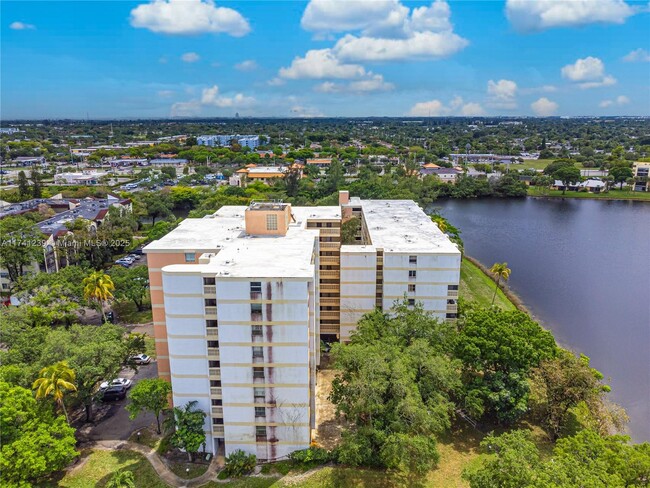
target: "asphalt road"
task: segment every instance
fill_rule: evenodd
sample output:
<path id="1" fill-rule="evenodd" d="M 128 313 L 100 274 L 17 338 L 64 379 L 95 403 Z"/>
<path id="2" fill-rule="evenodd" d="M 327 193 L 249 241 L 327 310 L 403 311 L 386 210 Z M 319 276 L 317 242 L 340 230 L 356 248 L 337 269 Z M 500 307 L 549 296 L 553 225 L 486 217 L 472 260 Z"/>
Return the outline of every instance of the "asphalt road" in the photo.
<path id="1" fill-rule="evenodd" d="M 129 438 L 132 433 L 138 429 L 155 424 L 155 417 L 152 413 L 146 412 L 141 413 L 133 420 L 129 420 L 129 414 L 124 407 L 128 402 L 128 398 L 111 403 L 110 409 L 102 421 L 92 427 L 87 434 L 86 438 L 93 441 L 102 440 L 125 440 Z M 137 374 L 134 375 L 132 370 L 125 370 L 120 376 L 132 379 L 134 386 L 140 379 L 153 378 L 157 378 L 157 363 L 154 361 L 147 365 L 140 366 Z"/>

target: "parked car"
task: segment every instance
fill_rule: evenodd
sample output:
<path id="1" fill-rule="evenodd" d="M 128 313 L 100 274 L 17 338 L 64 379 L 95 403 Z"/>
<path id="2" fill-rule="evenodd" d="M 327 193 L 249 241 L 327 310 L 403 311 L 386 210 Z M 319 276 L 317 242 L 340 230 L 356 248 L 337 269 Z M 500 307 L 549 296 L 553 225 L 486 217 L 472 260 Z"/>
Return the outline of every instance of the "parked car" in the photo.
<path id="1" fill-rule="evenodd" d="M 117 386 L 123 386 L 127 389 L 129 389 L 132 385 L 132 381 L 126 378 L 116 378 L 109 383 L 108 381 L 102 382 L 100 385 L 100 390 L 105 390 L 110 387 Z"/>
<path id="2" fill-rule="evenodd" d="M 141 259 L 141 255 L 133 254 L 129 254 L 127 257 L 137 261 Z"/>
<path id="3" fill-rule="evenodd" d="M 144 364 L 149 364 L 151 361 L 151 357 L 145 354 L 141 354 L 133 356 L 129 358 L 133 363 L 141 365 Z"/>
<path id="4" fill-rule="evenodd" d="M 112 386 L 102 391 L 100 397 L 103 402 L 109 401 L 120 400 L 125 398 L 127 393 L 127 388 L 120 385 L 115 385 L 117 386 Z"/>
<path id="5" fill-rule="evenodd" d="M 142 256 L 143 254 L 143 252 L 142 248 L 138 248 L 132 251 L 131 250 L 131 255 L 137 255 Z"/>

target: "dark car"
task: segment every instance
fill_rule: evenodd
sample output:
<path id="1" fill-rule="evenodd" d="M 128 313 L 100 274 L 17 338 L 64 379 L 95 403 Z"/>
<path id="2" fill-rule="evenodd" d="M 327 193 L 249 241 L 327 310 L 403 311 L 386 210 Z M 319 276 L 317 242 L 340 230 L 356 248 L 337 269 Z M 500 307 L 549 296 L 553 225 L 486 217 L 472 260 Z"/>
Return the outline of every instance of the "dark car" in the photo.
<path id="1" fill-rule="evenodd" d="M 139 255 L 139 256 L 143 255 L 143 250 L 140 248 L 138 248 L 131 251 L 130 254 Z"/>
<path id="2" fill-rule="evenodd" d="M 127 393 L 127 387 L 120 385 L 116 385 L 104 390 L 103 391 L 100 398 L 104 402 L 110 401 L 121 400 L 125 398 Z"/>

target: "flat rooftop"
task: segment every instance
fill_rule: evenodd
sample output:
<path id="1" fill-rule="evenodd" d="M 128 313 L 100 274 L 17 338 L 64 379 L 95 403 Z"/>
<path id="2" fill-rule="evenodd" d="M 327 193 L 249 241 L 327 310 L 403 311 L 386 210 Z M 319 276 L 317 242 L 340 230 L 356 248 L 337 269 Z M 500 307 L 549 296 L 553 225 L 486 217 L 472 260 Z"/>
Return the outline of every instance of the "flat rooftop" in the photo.
<path id="1" fill-rule="evenodd" d="M 397 252 L 440 253 L 461 254 L 456 245 L 449 240 L 448 236 L 441 231 L 415 202 L 411 200 L 363 200 L 351 199 L 351 204 L 361 205 L 368 232 L 373 246 L 386 252 Z"/>

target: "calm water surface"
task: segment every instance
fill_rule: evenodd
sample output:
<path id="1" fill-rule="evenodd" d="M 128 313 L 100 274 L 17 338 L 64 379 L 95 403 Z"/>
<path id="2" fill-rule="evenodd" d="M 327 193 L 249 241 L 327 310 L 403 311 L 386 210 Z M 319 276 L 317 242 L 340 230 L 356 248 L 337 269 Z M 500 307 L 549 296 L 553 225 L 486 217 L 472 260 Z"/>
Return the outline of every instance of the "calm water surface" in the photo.
<path id="1" fill-rule="evenodd" d="M 436 202 L 436 206 L 451 223 L 461 229 L 466 252 L 486 265 L 506 261 L 512 270 L 509 286 L 517 292 L 539 321 L 551 330 L 562 345 L 590 357 L 592 366 L 602 371 L 612 388 L 612 399 L 623 406 L 630 416 L 629 433 L 635 441 L 650 441 L 650 204 L 642 202 L 608 201 L 569 199 L 528 199 L 518 200 L 469 200 Z"/>

